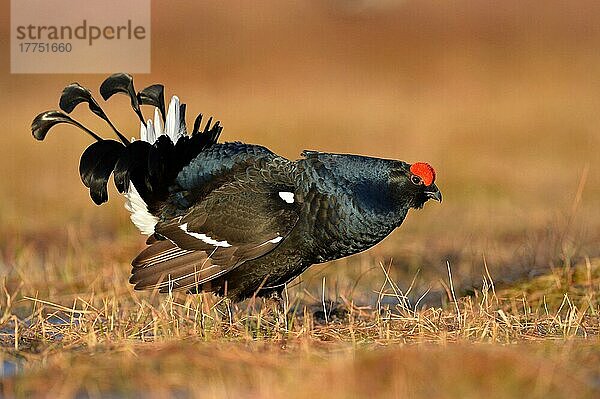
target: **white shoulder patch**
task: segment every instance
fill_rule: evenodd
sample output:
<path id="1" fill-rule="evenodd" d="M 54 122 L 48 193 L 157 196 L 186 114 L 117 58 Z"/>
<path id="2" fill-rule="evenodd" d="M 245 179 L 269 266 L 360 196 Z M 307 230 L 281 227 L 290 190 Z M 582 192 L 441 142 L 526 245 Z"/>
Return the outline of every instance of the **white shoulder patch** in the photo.
<path id="1" fill-rule="evenodd" d="M 143 234 L 149 235 L 154 233 L 154 228 L 158 221 L 158 218 L 152 215 L 148 210 L 147 205 L 143 200 L 134 185 L 130 183 L 128 192 L 124 195 L 126 199 L 125 207 L 131 214 L 130 218 L 134 224 L 141 232 Z"/>
<path id="2" fill-rule="evenodd" d="M 278 193 L 281 199 L 282 199 L 287 203 L 292 204 L 290 203 L 294 203 L 294 193 L 285 191 L 282 191 Z"/>
<path id="3" fill-rule="evenodd" d="M 206 243 L 214 246 L 221 247 L 231 247 L 231 243 L 230 245 L 226 240 L 220 241 L 214 239 L 202 233 L 191 232 L 187 230 L 188 225 L 186 222 L 178 227 L 185 232 L 185 233 Z"/>

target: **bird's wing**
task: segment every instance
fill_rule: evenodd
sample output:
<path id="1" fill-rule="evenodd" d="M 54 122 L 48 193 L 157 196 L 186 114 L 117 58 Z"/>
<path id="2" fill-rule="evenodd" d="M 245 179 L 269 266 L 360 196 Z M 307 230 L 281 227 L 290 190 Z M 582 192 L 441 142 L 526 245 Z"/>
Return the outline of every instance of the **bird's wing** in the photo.
<path id="1" fill-rule="evenodd" d="M 187 290 L 221 276 L 246 261 L 263 256 L 279 245 L 290 233 L 298 219 L 299 208 L 294 196 L 294 187 L 290 180 L 266 168 L 255 165 L 244 169 L 207 194 L 203 193 L 200 200 L 190 207 L 185 214 L 157 223 L 156 234 L 164 239 L 153 243 L 134 260 L 131 281 L 137 289 L 158 288 L 163 292 L 171 290 Z"/>

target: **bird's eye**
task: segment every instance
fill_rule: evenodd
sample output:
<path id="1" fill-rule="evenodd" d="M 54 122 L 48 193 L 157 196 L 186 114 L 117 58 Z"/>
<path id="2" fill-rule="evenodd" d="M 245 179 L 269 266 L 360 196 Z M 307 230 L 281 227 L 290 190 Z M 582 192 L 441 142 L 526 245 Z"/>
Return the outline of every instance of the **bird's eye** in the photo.
<path id="1" fill-rule="evenodd" d="M 419 176 L 415 175 L 412 175 L 411 178 L 411 182 L 416 185 L 420 185 L 424 183 L 423 182 L 422 180 Z"/>

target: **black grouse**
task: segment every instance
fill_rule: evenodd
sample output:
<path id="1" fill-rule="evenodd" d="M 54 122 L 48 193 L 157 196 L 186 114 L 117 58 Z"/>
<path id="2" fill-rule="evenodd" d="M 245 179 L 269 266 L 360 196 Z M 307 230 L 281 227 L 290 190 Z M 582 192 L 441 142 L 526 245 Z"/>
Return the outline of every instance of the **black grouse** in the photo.
<path id="1" fill-rule="evenodd" d="M 118 93 L 128 95 L 133 109 L 141 123 L 141 139 L 130 141 L 113 125 L 89 90 L 75 83 L 66 86 L 60 98 L 60 110 L 47 111 L 38 115 L 31 125 L 35 139 L 43 140 L 52 126 L 61 123 L 75 125 L 97 140 L 82 153 L 79 169 L 83 184 L 89 188 L 92 200 L 98 205 L 108 201 L 107 183 L 112 173 L 117 190 L 124 195 L 133 223 L 148 237 L 147 246 L 133 261 L 130 282 L 138 289 L 157 289 L 161 292 L 182 291 L 193 293 L 211 291 L 237 301 L 256 295 L 267 296 L 280 294 L 285 285 L 313 264 L 330 261 L 361 252 L 377 244 L 403 222 L 410 208 L 421 208 L 430 198 L 441 202 L 442 195 L 434 183 L 435 172 L 431 165 L 353 155 L 303 151 L 301 160 L 291 161 L 275 154 L 263 146 L 234 142 L 217 144 L 222 127 L 210 118 L 201 129 L 203 115 L 199 114 L 189 135 L 185 123 L 186 107 L 174 96 L 166 110 L 163 85 L 152 85 L 136 93 L 131 75 L 120 73 L 109 76 L 101 85 L 100 94 L 105 100 Z M 93 113 L 106 121 L 120 141 L 104 139 L 67 115 L 81 103 L 86 103 Z M 141 105 L 155 106 L 153 119 L 146 120 L 141 111 Z"/>

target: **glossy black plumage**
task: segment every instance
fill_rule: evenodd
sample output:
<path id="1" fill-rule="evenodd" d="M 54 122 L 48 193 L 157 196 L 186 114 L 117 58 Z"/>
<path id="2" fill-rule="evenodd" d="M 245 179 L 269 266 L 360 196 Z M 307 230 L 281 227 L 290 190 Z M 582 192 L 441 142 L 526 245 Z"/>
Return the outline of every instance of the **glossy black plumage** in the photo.
<path id="1" fill-rule="evenodd" d="M 58 123 L 73 124 L 87 131 L 96 141 L 85 150 L 80 160 L 80 175 L 94 202 L 100 204 L 108 200 L 107 184 L 112 173 L 118 191 L 126 195 L 126 206 L 132 213 L 132 220 L 141 231 L 150 235 L 147 248 L 134 259 L 130 282 L 138 289 L 158 289 L 162 292 L 181 290 L 189 292 L 211 291 L 237 300 L 281 291 L 285 285 L 312 264 L 332 260 L 368 249 L 380 241 L 401 224 L 410 208 L 420 208 L 430 198 L 441 200 L 441 195 L 433 182 L 436 174 L 429 165 L 420 163 L 418 169 L 405 162 L 352 155 L 305 151 L 301 159 L 292 161 L 279 156 L 262 146 L 239 143 L 216 143 L 222 127 L 211 119 L 202 127 L 202 116 L 197 116 L 190 136 L 185 126 L 185 106 L 174 96 L 166 112 L 163 85 L 152 85 L 139 92 L 135 91 L 132 77 L 126 74 L 114 74 L 101 85 L 100 92 L 105 100 L 117 93 L 129 95 L 131 106 L 141 122 L 141 139 L 130 142 L 117 130 L 88 90 L 75 83 L 66 87 L 60 99 L 60 107 L 69 114 L 79 103 L 87 103 L 92 112 L 105 120 L 120 141 L 104 139 L 57 110 L 39 114 L 31 125 L 34 137 L 43 141 L 49 129 Z M 145 120 L 140 105 L 150 105 L 157 108 L 154 119 Z"/>

